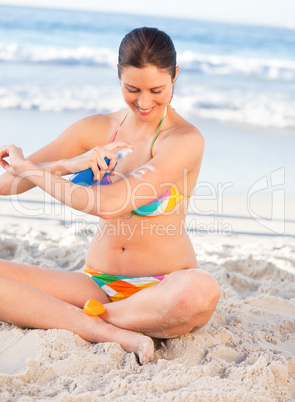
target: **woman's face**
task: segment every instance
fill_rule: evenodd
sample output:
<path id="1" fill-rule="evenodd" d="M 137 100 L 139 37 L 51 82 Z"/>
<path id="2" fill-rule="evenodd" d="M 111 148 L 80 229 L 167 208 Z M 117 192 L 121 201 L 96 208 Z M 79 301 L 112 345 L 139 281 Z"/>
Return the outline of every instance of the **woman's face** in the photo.
<path id="1" fill-rule="evenodd" d="M 124 99 L 129 108 L 143 121 L 151 121 L 160 114 L 162 114 L 167 105 L 169 104 L 172 96 L 173 87 L 175 80 L 174 78 L 173 82 L 170 74 L 167 70 L 161 70 L 156 67 L 148 64 L 145 68 L 139 68 L 128 66 L 123 68 L 121 76 L 121 88 Z M 178 67 L 176 72 L 178 72 Z"/>

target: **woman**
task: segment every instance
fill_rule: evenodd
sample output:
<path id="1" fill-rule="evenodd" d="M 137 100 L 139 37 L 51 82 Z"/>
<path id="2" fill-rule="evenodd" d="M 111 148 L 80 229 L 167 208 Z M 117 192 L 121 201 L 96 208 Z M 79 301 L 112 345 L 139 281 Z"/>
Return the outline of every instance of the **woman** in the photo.
<path id="1" fill-rule="evenodd" d="M 0 320 L 24 327 L 41 328 L 60 328 L 72 331 L 90 342 L 118 342 L 128 351 L 136 352 L 141 365 L 153 358 L 153 343 L 150 337 L 170 338 L 201 328 L 210 319 L 219 299 L 219 285 L 209 274 L 197 268 L 196 257 L 190 240 L 183 226 L 189 201 L 199 174 L 204 147 L 204 140 L 200 132 L 169 106 L 178 72 L 175 49 L 169 36 L 155 28 L 140 28 L 132 31 L 122 39 L 119 51 L 118 71 L 123 96 L 128 108 L 114 113 L 90 116 L 73 124 L 51 143 L 25 159 L 20 148 L 13 145 L 0 148 L 0 165 L 8 171 L 0 179 L 0 195 L 21 193 L 37 186 L 68 206 L 100 217 L 100 229 L 93 238 L 87 254 L 85 273 L 62 272 L 4 261 L 0 261 Z M 112 185 L 83 187 L 67 181 L 60 176 L 91 167 L 95 178 L 99 179 L 114 167 L 117 156 L 114 149 L 128 146 L 134 151 L 118 165 L 116 174 L 112 176 Z M 105 305 L 105 312 L 98 318 L 84 313 L 83 306 L 88 299 L 96 299 Z M 104 156 L 112 160 L 108 168 L 104 161 Z"/>

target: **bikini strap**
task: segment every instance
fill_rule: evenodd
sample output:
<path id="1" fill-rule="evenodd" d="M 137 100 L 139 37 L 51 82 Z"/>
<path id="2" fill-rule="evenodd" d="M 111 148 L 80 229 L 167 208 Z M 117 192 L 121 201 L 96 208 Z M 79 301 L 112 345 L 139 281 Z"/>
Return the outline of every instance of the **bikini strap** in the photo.
<path id="1" fill-rule="evenodd" d="M 166 106 L 164 114 L 160 122 L 159 126 L 155 135 L 152 142 L 151 149 L 152 155 L 153 153 L 153 147 L 159 133 L 163 122 L 165 118 L 167 112 L 167 108 Z M 130 110 L 128 110 L 126 114 L 116 128 L 115 132 L 114 133 L 111 138 L 110 142 L 108 143 L 112 143 L 114 140 L 115 139 L 120 127 L 124 122 Z"/>
<path id="2" fill-rule="evenodd" d="M 128 110 L 126 114 L 123 118 L 121 122 L 118 125 L 115 130 L 114 134 L 113 134 L 109 143 L 112 143 L 114 140 L 117 134 L 120 127 L 124 122 L 130 110 Z"/>
<path id="3" fill-rule="evenodd" d="M 153 147 L 159 133 L 163 122 L 165 118 L 167 111 L 167 106 L 165 110 L 165 111 L 160 123 L 157 131 L 156 134 L 153 139 L 151 147 L 151 152 L 153 156 Z"/>

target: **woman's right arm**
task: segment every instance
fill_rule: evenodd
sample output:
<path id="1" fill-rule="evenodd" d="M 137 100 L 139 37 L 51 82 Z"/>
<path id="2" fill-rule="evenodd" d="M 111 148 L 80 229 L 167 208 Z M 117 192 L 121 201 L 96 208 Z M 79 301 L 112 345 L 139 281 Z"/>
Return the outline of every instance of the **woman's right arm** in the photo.
<path id="1" fill-rule="evenodd" d="M 96 115 L 88 117 L 78 121 L 70 126 L 65 130 L 55 139 L 50 143 L 26 158 L 36 164 L 40 164 L 43 168 L 49 167 L 52 173 L 66 174 L 61 163 L 61 160 L 73 158 L 85 152 L 94 147 L 94 140 L 96 145 L 105 145 L 104 134 L 98 136 L 98 126 L 102 133 L 107 132 L 108 121 L 104 118 Z M 18 177 L 16 177 L 6 172 L 0 176 L 0 196 L 18 194 L 25 192 L 36 186 L 29 181 Z"/>

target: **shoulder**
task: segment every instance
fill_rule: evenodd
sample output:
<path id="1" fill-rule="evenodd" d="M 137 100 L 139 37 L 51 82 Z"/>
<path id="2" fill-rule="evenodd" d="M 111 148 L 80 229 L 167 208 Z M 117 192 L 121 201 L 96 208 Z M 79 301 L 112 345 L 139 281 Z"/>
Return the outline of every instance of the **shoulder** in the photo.
<path id="1" fill-rule="evenodd" d="M 71 137 L 71 141 L 78 141 L 83 149 L 86 151 L 93 148 L 98 145 L 104 145 L 108 143 L 112 134 L 115 130 L 117 126 L 120 122 L 121 116 L 125 115 L 123 111 L 111 113 L 105 114 L 97 114 L 85 117 L 75 122 L 68 127 L 61 135 L 63 137 Z"/>
<path id="2" fill-rule="evenodd" d="M 189 123 L 186 123 L 188 124 L 177 126 L 179 127 L 175 127 L 174 132 L 171 133 L 171 140 L 178 143 L 180 146 L 195 148 L 196 147 L 201 150 L 204 150 L 205 144 L 204 136 L 202 134 L 196 127 Z"/>
<path id="3" fill-rule="evenodd" d="M 28 157 L 35 163 L 53 161 L 72 158 L 85 152 L 99 145 L 104 145 L 108 143 L 115 128 L 126 111 L 122 111 L 114 113 L 89 116 L 75 122 L 66 128 L 65 130 L 49 143 Z"/>
<path id="4" fill-rule="evenodd" d="M 180 116 L 176 114 L 167 124 L 162 136 L 159 136 L 159 140 L 157 146 L 157 152 L 161 152 L 169 150 L 178 153 L 184 153 L 184 151 L 187 156 L 191 155 L 197 159 L 199 159 L 203 154 L 205 146 L 205 141 L 204 137 L 200 131 L 194 126 L 188 122 Z"/>

